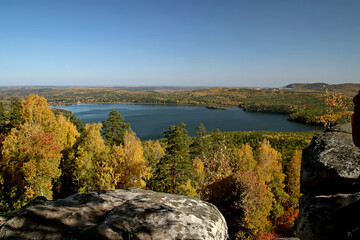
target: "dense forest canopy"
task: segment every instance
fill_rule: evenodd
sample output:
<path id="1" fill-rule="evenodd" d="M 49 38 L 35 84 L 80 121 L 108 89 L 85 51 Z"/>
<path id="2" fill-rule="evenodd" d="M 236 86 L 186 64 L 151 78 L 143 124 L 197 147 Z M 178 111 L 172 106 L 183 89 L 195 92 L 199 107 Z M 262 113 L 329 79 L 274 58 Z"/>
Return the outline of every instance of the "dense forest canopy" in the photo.
<path id="1" fill-rule="evenodd" d="M 197 197 L 215 204 L 226 218 L 229 228 L 229 233 L 232 239 L 270 239 L 276 236 L 292 236 L 294 221 L 298 213 L 300 192 L 300 173 L 301 151 L 309 145 L 315 132 L 287 133 L 254 131 L 250 132 L 222 132 L 218 130 L 208 132 L 203 124 L 198 125 L 195 137 L 189 137 L 183 123 L 170 127 L 164 134 L 164 138 L 154 141 L 150 140 L 141 142 L 123 117 L 115 110 L 111 111 L 107 120 L 102 123 L 90 123 L 85 125 L 70 112 L 50 108 L 48 103 L 57 104 L 80 102 L 114 102 L 192 104 L 226 106 L 242 106 L 245 110 L 282 112 L 297 114 L 315 109 L 317 114 L 321 111 L 323 115 L 316 115 L 318 121 L 327 126 L 349 113 L 348 97 L 328 92 L 304 92 L 277 90 L 231 89 L 201 89 L 169 93 L 152 91 L 134 91 L 114 89 L 82 88 L 19 88 L 1 92 L 1 96 L 4 101 L 0 103 L 0 211 L 5 213 L 25 205 L 38 196 L 44 196 L 49 199 L 65 197 L 78 192 L 98 191 L 104 189 L 127 188 L 142 188 Z M 32 94 L 27 95 L 31 91 L 36 91 L 39 95 Z"/>

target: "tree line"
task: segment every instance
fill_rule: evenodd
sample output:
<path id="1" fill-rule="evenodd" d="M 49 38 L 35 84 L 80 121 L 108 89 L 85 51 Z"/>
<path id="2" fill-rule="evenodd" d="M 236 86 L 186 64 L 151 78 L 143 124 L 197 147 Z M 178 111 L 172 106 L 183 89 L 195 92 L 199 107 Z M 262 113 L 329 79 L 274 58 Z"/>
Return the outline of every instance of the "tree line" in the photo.
<path id="1" fill-rule="evenodd" d="M 141 188 L 196 197 L 210 202 L 216 205 L 225 217 L 229 227 L 229 233 L 232 239 L 270 239 L 275 236 L 291 236 L 293 232 L 293 224 L 298 212 L 298 199 L 300 195 L 300 172 L 301 150 L 308 145 L 314 133 L 237 132 L 224 133 L 218 130 L 208 132 L 202 123 L 197 128 L 196 137 L 189 137 L 184 123 L 171 126 L 164 133 L 164 138 L 156 141 L 140 141 L 129 125 L 115 109 L 110 112 L 107 120 L 102 123 L 90 123 L 85 125 L 72 114 L 56 111 L 50 108 L 46 99 L 37 95 L 30 95 L 22 101 L 14 99 L 6 106 L 0 102 L 1 153 L 0 158 L 0 211 L 4 213 L 23 206 L 38 196 L 43 196 L 49 199 L 63 198 L 75 193 L 122 188 Z"/>

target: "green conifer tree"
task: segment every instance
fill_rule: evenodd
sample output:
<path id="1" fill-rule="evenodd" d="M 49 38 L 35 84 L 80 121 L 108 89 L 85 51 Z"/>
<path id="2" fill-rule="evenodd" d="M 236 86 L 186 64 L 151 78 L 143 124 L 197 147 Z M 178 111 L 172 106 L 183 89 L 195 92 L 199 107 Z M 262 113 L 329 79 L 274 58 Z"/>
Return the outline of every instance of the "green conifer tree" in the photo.
<path id="1" fill-rule="evenodd" d="M 196 137 L 200 137 L 199 138 L 203 137 L 208 134 L 208 132 L 205 127 L 203 123 L 200 123 L 199 126 L 196 127 L 196 131 L 195 133 Z"/>
<path id="2" fill-rule="evenodd" d="M 6 134 L 5 133 L 6 129 L 6 125 L 7 121 L 5 108 L 3 102 L 0 102 L 0 133 Z"/>
<path id="3" fill-rule="evenodd" d="M 9 113 L 8 118 L 9 121 L 7 125 L 6 130 L 8 132 L 10 132 L 11 129 L 18 126 L 22 123 L 21 116 L 21 102 L 18 98 L 14 98 L 11 100 Z"/>
<path id="4" fill-rule="evenodd" d="M 193 176 L 193 172 L 192 163 L 189 152 L 189 147 L 192 141 L 190 137 L 187 135 L 187 131 L 184 123 L 180 123 L 180 124 L 176 126 L 174 125 L 170 126 L 169 130 L 164 132 L 164 135 L 167 140 L 167 146 L 166 150 L 165 155 L 156 166 L 156 175 L 154 176 L 156 179 L 154 186 L 154 190 L 159 191 L 172 193 L 179 194 L 185 194 L 186 192 L 183 188 L 187 183 L 189 179 L 192 180 Z"/>
<path id="5" fill-rule="evenodd" d="M 200 122 L 199 126 L 196 127 L 195 137 L 193 143 L 191 147 L 191 152 L 194 158 L 195 156 L 202 158 L 201 159 L 202 161 L 205 157 L 204 156 L 208 150 L 208 139 L 205 138 L 205 137 L 208 133 L 208 132 L 202 122 L 201 124 Z"/>
<path id="6" fill-rule="evenodd" d="M 116 110 L 112 109 L 113 110 L 109 113 L 108 118 L 105 122 L 103 122 L 102 132 L 105 140 L 106 145 L 119 145 L 124 143 L 124 135 L 126 131 L 130 128 L 130 124 L 128 123 L 123 122 L 124 120 L 120 113 Z"/>

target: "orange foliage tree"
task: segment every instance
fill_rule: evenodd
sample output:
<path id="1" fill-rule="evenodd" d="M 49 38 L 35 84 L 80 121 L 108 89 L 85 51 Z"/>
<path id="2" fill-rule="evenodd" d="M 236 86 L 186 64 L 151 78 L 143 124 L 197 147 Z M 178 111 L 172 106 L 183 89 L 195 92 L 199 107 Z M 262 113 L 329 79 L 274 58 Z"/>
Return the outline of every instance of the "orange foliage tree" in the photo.
<path id="1" fill-rule="evenodd" d="M 273 200 L 272 194 L 266 186 L 264 182 L 258 179 L 257 175 L 251 171 L 241 172 L 212 183 L 210 189 L 212 191 L 208 200 L 217 206 L 224 216 L 229 226 L 229 234 L 231 239 L 250 239 L 260 234 L 261 232 L 266 231 L 270 224 L 268 220 Z"/>

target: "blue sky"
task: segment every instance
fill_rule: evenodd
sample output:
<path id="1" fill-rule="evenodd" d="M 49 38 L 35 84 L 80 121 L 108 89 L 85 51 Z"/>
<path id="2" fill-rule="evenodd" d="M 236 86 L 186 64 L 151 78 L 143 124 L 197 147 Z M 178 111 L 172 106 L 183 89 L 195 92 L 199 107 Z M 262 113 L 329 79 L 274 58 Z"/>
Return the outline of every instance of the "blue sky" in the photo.
<path id="1" fill-rule="evenodd" d="M 293 82 L 360 83 L 360 1 L 356 0 L 250 0 L 246 1 L 182 0 L 146 0 L 142 1 L 134 0 L 86 0 L 58 1 L 0 0 L 0 86 L 15 85 L 38 85 L 147 86 L 159 85 L 174 86 L 192 86 L 279 87 Z"/>

